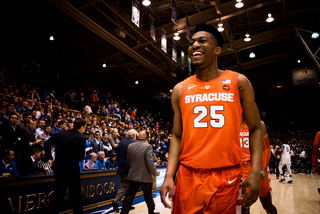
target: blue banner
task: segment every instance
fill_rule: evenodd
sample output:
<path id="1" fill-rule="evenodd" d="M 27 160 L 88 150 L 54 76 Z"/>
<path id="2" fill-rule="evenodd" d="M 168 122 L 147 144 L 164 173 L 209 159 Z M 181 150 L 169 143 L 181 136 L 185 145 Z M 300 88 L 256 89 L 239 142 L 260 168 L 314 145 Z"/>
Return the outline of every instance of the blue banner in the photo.
<path id="1" fill-rule="evenodd" d="M 185 67 L 184 69 L 185 59 L 185 54 L 183 50 L 181 50 L 181 67 L 184 71 Z"/>
<path id="2" fill-rule="evenodd" d="M 172 58 L 176 63 L 177 61 L 177 46 L 175 41 L 173 41 L 172 46 Z"/>
<path id="3" fill-rule="evenodd" d="M 177 25 L 177 20 L 176 5 L 176 0 L 172 0 L 172 12 L 171 17 L 172 21 L 176 24 L 174 25 Z"/>
<path id="4" fill-rule="evenodd" d="M 161 48 L 163 51 L 167 53 L 167 43 L 166 32 L 162 27 L 161 34 Z"/>
<path id="5" fill-rule="evenodd" d="M 153 40 L 156 41 L 155 29 L 154 20 L 154 19 L 150 13 L 149 15 L 150 29 L 150 35 Z"/>
<path id="6" fill-rule="evenodd" d="M 138 1 L 136 0 L 132 0 L 132 21 L 135 25 L 139 27 L 140 13 L 140 5 Z"/>
<path id="7" fill-rule="evenodd" d="M 190 32 L 189 19 L 187 15 L 186 17 L 186 37 L 188 40 L 189 42 L 190 40 Z"/>
<path id="8" fill-rule="evenodd" d="M 188 70 L 190 76 L 192 72 L 192 67 L 191 60 L 188 56 Z"/>

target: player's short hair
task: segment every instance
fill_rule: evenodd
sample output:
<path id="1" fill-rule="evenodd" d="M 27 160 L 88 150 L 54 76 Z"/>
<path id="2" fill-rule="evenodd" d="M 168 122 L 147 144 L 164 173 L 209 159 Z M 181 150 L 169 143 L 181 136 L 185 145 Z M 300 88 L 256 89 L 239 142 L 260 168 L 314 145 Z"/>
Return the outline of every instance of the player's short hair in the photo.
<path id="1" fill-rule="evenodd" d="M 196 25 L 196 29 L 194 30 L 194 34 L 200 31 L 205 31 L 211 34 L 217 39 L 218 43 L 218 44 L 222 49 L 224 41 L 223 36 L 213 25 L 208 25 L 204 22 L 202 23 L 200 23 Z"/>

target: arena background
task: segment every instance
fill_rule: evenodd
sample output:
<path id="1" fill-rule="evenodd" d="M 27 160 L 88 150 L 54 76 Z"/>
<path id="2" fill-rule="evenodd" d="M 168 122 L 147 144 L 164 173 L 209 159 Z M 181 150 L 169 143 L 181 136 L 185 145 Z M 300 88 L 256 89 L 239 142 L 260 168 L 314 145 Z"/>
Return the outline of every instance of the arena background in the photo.
<path id="1" fill-rule="evenodd" d="M 147 97 L 159 93 L 170 95 L 170 91 L 176 83 L 188 77 L 187 56 L 188 41 L 186 37 L 186 15 L 189 19 L 191 36 L 196 23 L 205 22 L 216 25 L 221 20 L 224 26 L 224 49 L 219 59 L 219 68 L 235 70 L 246 75 L 254 86 L 257 102 L 260 112 L 265 111 L 267 115 L 286 114 L 292 118 L 302 119 L 309 126 L 317 125 L 320 118 L 318 108 L 319 80 L 314 84 L 294 86 L 292 82 L 292 69 L 312 67 L 319 78 L 319 69 L 298 36 L 296 28 L 313 54 L 320 48 L 320 39 L 311 39 L 311 32 L 320 31 L 320 1 L 280 0 L 266 0 L 244 1 L 244 8 L 235 8 L 235 1 L 228 0 L 204 1 L 177 1 L 177 26 L 171 21 L 171 1 L 153 1 L 149 7 L 140 6 L 140 28 L 136 27 L 131 21 L 132 0 L 109 1 L 105 0 L 69 1 L 59 0 L 37 1 L 3 1 L 0 6 L 1 24 L 1 46 L 2 54 L 1 65 L 12 75 L 19 74 L 21 64 L 33 62 L 35 67 L 40 69 L 42 78 L 59 78 L 58 91 L 63 83 L 85 81 L 90 81 L 94 84 L 103 86 L 112 93 L 131 98 L 140 99 L 147 102 Z M 177 63 L 172 60 L 172 38 L 175 31 L 180 31 L 180 39 L 177 43 Z M 161 29 L 166 30 L 167 42 L 167 54 L 160 49 Z M 149 14 L 154 17 L 156 43 L 150 38 Z M 181 49 L 185 52 L 184 69 L 181 68 Z M 273 22 L 267 24 L 266 19 L 269 11 L 274 18 Z M 245 33 L 250 34 L 252 40 L 244 43 Z M 253 59 L 249 58 L 251 51 L 257 56 Z M 49 40 L 50 36 L 54 37 L 53 41 Z M 134 81 L 140 81 L 137 86 Z M 102 67 L 104 62 L 107 67 Z"/>

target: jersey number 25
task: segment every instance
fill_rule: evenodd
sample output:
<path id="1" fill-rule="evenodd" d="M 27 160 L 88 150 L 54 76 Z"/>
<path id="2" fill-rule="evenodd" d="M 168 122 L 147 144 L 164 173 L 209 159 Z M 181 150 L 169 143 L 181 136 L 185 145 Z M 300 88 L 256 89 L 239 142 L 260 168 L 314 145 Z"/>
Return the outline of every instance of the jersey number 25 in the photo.
<path id="1" fill-rule="evenodd" d="M 225 122 L 225 118 L 223 114 L 219 113 L 216 112 L 219 111 L 224 111 L 224 106 L 222 105 L 210 105 L 209 112 L 210 118 L 211 116 L 210 123 L 211 127 L 216 128 L 221 128 L 224 126 Z M 208 110 L 206 106 L 200 105 L 202 106 L 196 106 L 193 111 L 195 115 L 196 114 L 200 114 L 194 119 L 194 128 L 208 128 L 208 122 L 200 121 L 203 119 L 208 115 Z"/>

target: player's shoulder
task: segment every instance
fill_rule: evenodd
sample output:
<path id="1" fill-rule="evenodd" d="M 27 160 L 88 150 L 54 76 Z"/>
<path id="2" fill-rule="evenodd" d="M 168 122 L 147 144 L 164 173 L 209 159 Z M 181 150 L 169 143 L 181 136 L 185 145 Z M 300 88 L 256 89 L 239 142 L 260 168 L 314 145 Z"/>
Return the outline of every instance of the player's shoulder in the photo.
<path id="1" fill-rule="evenodd" d="M 248 78 L 244 75 L 240 73 L 238 73 L 238 81 L 239 85 L 250 84 L 251 84 Z"/>
<path id="2" fill-rule="evenodd" d="M 178 83 L 174 86 L 173 91 L 178 91 L 176 90 L 181 91 L 182 89 L 182 88 L 184 80 Z"/>
<path id="3" fill-rule="evenodd" d="M 172 94 L 171 98 L 174 99 L 175 99 L 179 100 L 182 92 L 183 86 L 184 81 L 186 81 L 187 80 L 183 80 L 183 81 L 182 81 L 178 83 L 173 87 Z"/>

